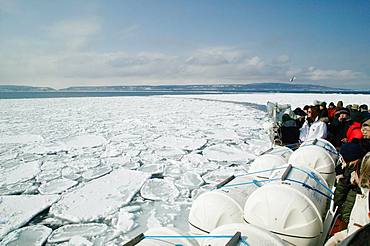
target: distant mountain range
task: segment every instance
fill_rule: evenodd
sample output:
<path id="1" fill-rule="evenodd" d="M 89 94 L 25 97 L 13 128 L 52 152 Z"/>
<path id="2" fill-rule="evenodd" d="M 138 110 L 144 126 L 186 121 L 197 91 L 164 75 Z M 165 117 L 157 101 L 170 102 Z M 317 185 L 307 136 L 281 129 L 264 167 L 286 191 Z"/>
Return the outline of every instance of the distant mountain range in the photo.
<path id="1" fill-rule="evenodd" d="M 0 85 L 0 92 L 109 92 L 132 91 L 138 92 L 153 91 L 173 91 L 206 92 L 223 92 L 227 93 L 238 92 L 355 92 L 359 90 L 352 90 L 339 88 L 335 88 L 317 85 L 307 84 L 279 83 L 254 83 L 250 84 L 224 84 L 202 85 L 174 85 L 144 86 L 93 86 L 71 87 L 57 90 L 49 87 L 18 86 L 16 85 Z"/>
<path id="2" fill-rule="evenodd" d="M 39 87 L 27 86 L 9 85 L 0 85 L 0 92 L 49 92 L 58 91 L 50 87 Z"/>

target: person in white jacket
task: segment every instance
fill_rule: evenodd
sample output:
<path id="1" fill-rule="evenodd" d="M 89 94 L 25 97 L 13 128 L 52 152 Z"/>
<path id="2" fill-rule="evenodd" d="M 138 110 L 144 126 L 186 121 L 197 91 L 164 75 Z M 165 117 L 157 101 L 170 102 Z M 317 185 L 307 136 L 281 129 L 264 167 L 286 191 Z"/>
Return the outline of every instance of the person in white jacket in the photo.
<path id="1" fill-rule="evenodd" d="M 307 118 L 300 130 L 300 141 L 303 142 L 308 140 L 317 138 L 321 138 L 325 139 L 327 136 L 327 128 L 326 124 L 319 119 L 320 110 L 318 106 L 310 106 L 307 112 Z"/>
<path id="2" fill-rule="evenodd" d="M 325 246 L 332 246 L 336 245 L 355 232 L 364 226 L 370 223 L 370 204 L 369 200 L 370 178 L 370 152 L 368 152 L 363 159 L 358 169 L 353 173 L 354 181 L 358 183 L 361 189 L 362 194 L 357 194 L 354 206 L 351 212 L 349 223 L 347 229 L 339 232 L 335 234 L 326 242 Z"/>

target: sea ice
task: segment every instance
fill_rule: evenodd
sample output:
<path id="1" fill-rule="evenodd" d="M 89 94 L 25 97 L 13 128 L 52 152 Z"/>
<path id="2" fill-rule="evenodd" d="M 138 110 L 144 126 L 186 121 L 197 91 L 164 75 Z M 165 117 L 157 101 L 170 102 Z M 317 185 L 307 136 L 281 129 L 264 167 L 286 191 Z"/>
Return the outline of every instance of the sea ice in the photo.
<path id="1" fill-rule="evenodd" d="M 6 235 L 0 243 L 0 245 L 12 246 L 25 245 L 40 246 L 44 245 L 45 242 L 52 231 L 50 228 L 42 225 L 30 225 L 32 226 L 27 226 L 13 231 Z"/>
<path id="2" fill-rule="evenodd" d="M 42 155 L 54 155 L 60 153 L 67 153 L 68 151 L 68 147 L 65 143 L 59 142 L 57 143 L 52 143 L 40 144 L 28 146 L 23 150 L 24 153 L 28 153 Z"/>
<path id="3" fill-rule="evenodd" d="M 62 177 L 67 179 L 74 180 L 78 180 L 81 176 L 80 171 L 75 168 L 67 166 L 62 169 L 61 168 L 61 173 Z"/>
<path id="4" fill-rule="evenodd" d="M 85 238 L 81 236 L 78 235 L 76 236 L 71 237 L 71 238 L 68 242 L 67 246 L 92 246 L 95 244 Z"/>
<path id="5" fill-rule="evenodd" d="M 183 157 L 182 156 L 186 154 L 186 152 L 180 149 L 168 147 L 163 147 L 158 149 L 157 149 L 153 152 L 158 156 L 166 159 L 170 159 L 179 160 Z"/>
<path id="6" fill-rule="evenodd" d="M 25 163 L 21 162 L 17 165 L 13 167 L 9 168 L 0 168 L 0 187 L 23 182 L 34 178 L 40 171 L 40 164 L 37 160 L 32 162 L 27 162 Z"/>
<path id="7" fill-rule="evenodd" d="M 129 203 L 132 198 L 139 190 L 149 175 L 142 172 L 123 169 L 119 169 L 107 175 L 89 182 L 82 187 L 66 194 L 55 204 L 50 208 L 50 213 L 55 216 L 75 223 L 80 222 L 96 221 L 97 219 L 106 217 L 107 215 L 116 211 L 121 207 Z"/>
<path id="8" fill-rule="evenodd" d="M 98 223 L 87 223 L 83 224 L 75 224 L 65 225 L 53 231 L 51 235 L 50 235 L 48 239 L 48 243 L 58 243 L 68 241 L 72 238 L 76 236 L 78 236 L 90 238 L 98 236 L 104 233 L 107 229 L 108 228 L 106 224 Z"/>
<path id="9" fill-rule="evenodd" d="M 209 160 L 211 160 L 221 162 L 226 162 L 230 165 L 234 163 L 235 162 L 241 162 L 249 160 L 251 156 L 250 154 L 234 146 L 229 146 L 225 144 L 218 144 L 208 147 L 203 150 L 203 155 Z"/>
<path id="10" fill-rule="evenodd" d="M 36 215 L 42 211 L 49 207 L 59 199 L 59 195 L 19 195 L 17 196 L 0 196 L 0 239 L 2 239 L 7 233 L 24 225 Z"/>
<path id="11" fill-rule="evenodd" d="M 216 129 L 212 129 L 207 132 L 207 138 L 212 139 L 216 139 L 220 141 L 229 140 L 234 140 L 240 138 L 238 134 L 233 130 L 229 129 L 225 129 L 215 128 Z"/>
<path id="12" fill-rule="evenodd" d="M 0 187 L 0 195 L 12 195 L 19 194 L 23 193 L 29 189 L 33 186 L 33 183 L 29 182 L 20 182 L 18 183 L 1 186 Z"/>
<path id="13" fill-rule="evenodd" d="M 153 200 L 173 200 L 179 196 L 180 194 L 179 190 L 176 187 L 172 179 L 150 179 L 145 182 L 140 191 L 141 196 L 146 199 Z"/>
<path id="14" fill-rule="evenodd" d="M 62 160 L 47 160 L 43 162 L 41 166 L 41 170 L 52 170 L 57 171 L 55 170 L 61 169 L 68 165 Z"/>
<path id="15" fill-rule="evenodd" d="M 67 140 L 66 143 L 69 147 L 78 149 L 79 148 L 92 148 L 101 146 L 106 144 L 107 142 L 105 138 L 101 136 L 93 135 L 80 135 L 82 136 L 78 136 L 72 137 L 73 138 Z"/>
<path id="16" fill-rule="evenodd" d="M 89 181 L 87 180 L 92 180 L 98 178 L 107 174 L 111 172 L 113 168 L 107 165 L 101 165 L 96 167 L 95 167 L 86 171 L 83 173 L 82 174 L 83 179 Z"/>
<path id="17" fill-rule="evenodd" d="M 136 218 L 135 214 L 130 212 L 125 208 L 121 209 L 119 211 L 112 220 L 112 225 L 118 232 L 119 233 L 126 233 L 130 231 L 137 226 L 135 219 Z"/>
<path id="18" fill-rule="evenodd" d="M 227 169 L 223 168 L 222 169 L 218 169 L 214 171 L 209 172 L 206 174 L 202 176 L 203 180 L 207 183 L 212 184 L 217 184 L 221 182 L 230 176 L 234 174 L 234 169 L 228 168 Z"/>
<path id="19" fill-rule="evenodd" d="M 82 172 L 89 170 L 92 168 L 99 166 L 101 163 L 100 159 L 91 157 L 86 157 L 88 158 L 77 158 L 68 163 L 67 165 L 76 169 Z"/>
<path id="20" fill-rule="evenodd" d="M 3 136 L 0 136 L 0 144 L 25 144 L 44 141 L 43 137 L 39 135 L 28 134 L 24 134 L 22 135 Z"/>
<path id="21" fill-rule="evenodd" d="M 188 187 L 186 188 L 192 189 L 197 188 L 203 184 L 204 184 L 204 181 L 199 174 L 192 172 L 185 172 L 181 177 L 178 183 L 181 186 Z"/>
<path id="22" fill-rule="evenodd" d="M 42 183 L 48 182 L 48 181 L 59 178 L 61 175 L 61 171 L 57 169 L 53 169 L 49 170 L 45 170 L 40 172 L 36 177 L 36 181 Z"/>
<path id="23" fill-rule="evenodd" d="M 139 172 L 140 171 L 151 174 L 152 175 L 158 175 L 163 174 L 164 170 L 164 165 L 162 164 L 148 164 L 150 165 L 145 165 L 139 168 Z"/>
<path id="24" fill-rule="evenodd" d="M 167 146 L 165 147 L 176 148 L 184 150 L 192 151 L 200 148 L 206 144 L 206 139 L 200 139 L 185 137 L 165 136 L 157 139 L 156 138 L 155 144 L 156 144 L 160 147 Z"/>
<path id="25" fill-rule="evenodd" d="M 59 178 L 61 179 L 55 179 L 53 180 L 42 184 L 38 189 L 41 195 L 42 194 L 58 194 L 63 192 L 78 184 L 78 182 L 76 181 L 64 178 Z"/>
<path id="26" fill-rule="evenodd" d="M 114 157 L 120 156 L 121 155 L 123 151 L 114 145 L 107 145 L 105 150 L 101 156 L 101 158 Z"/>

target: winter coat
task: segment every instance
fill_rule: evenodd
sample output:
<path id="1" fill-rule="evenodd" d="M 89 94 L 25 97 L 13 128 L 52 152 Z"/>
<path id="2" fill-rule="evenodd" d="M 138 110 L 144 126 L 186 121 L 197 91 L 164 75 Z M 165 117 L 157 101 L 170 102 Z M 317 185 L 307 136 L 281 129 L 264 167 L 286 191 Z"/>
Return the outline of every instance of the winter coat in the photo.
<path id="1" fill-rule="evenodd" d="M 361 139 L 363 138 L 363 135 L 361 131 L 361 124 L 357 122 L 353 122 L 348 128 L 346 135 L 348 142 L 352 142 L 352 141 L 354 138 Z"/>
<path id="2" fill-rule="evenodd" d="M 336 110 L 335 108 L 328 108 L 328 113 L 329 121 L 332 122 L 333 121 Z"/>
<path id="3" fill-rule="evenodd" d="M 338 182 L 334 193 L 334 206 L 338 206 L 339 212 L 341 215 L 342 220 L 347 224 L 349 223 L 349 219 L 356 197 L 357 194 L 361 193 L 361 191 L 357 184 L 352 184 L 351 181 L 351 175 L 354 170 L 355 172 L 355 168 L 355 165 L 345 166 L 343 176 Z"/>
<path id="4" fill-rule="evenodd" d="M 350 216 L 348 227 L 346 230 L 341 231 L 337 233 L 332 237 L 325 243 L 325 246 L 332 246 L 336 245 L 365 225 L 370 223 L 370 204 L 369 197 L 370 195 L 368 190 L 363 192 L 361 193 L 363 194 L 357 194 L 355 198 L 355 202 L 352 210 Z"/>
<path id="5" fill-rule="evenodd" d="M 319 118 L 317 117 L 314 122 L 310 125 L 308 121 L 306 120 L 300 130 L 300 138 L 299 136 L 300 141 L 304 142 L 304 141 L 317 138 L 321 138 L 325 139 L 327 136 L 327 127 L 325 123 L 319 120 Z"/>

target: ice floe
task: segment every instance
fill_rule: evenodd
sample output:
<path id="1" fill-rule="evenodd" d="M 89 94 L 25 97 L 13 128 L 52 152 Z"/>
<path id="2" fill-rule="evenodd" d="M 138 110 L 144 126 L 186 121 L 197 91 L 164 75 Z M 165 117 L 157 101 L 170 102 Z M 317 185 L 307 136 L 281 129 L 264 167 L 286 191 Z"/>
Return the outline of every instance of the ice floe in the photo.
<path id="1" fill-rule="evenodd" d="M 198 149 L 205 145 L 207 141 L 206 139 L 200 139 L 185 137 L 165 136 L 160 138 L 156 139 L 155 143 L 160 147 L 165 146 L 167 147 L 176 148 L 189 151 Z"/>
<path id="2" fill-rule="evenodd" d="M 44 139 L 43 137 L 39 135 L 28 134 L 24 134 L 22 135 L 3 136 L 0 136 L 0 144 L 21 144 L 25 144 L 44 141 Z"/>
<path id="3" fill-rule="evenodd" d="M 0 226 L 0 239 L 4 237 L 7 233 L 20 227 L 24 225 L 29 221 L 36 215 L 49 207 L 59 199 L 59 195 L 19 195 L 17 196 L 0 196 L 0 219 L 1 217 Z"/>
<path id="4" fill-rule="evenodd" d="M 82 174 L 82 178 L 87 181 L 95 179 L 105 175 L 111 172 L 112 171 L 112 167 L 107 165 L 101 165 L 96 167 L 95 167 L 86 171 L 83 173 Z"/>
<path id="5" fill-rule="evenodd" d="M 132 198 L 139 190 L 149 175 L 142 172 L 124 169 L 120 169 L 102 177 L 91 181 L 87 183 L 82 187 L 64 195 L 58 202 L 51 207 L 50 213 L 57 217 L 77 223 L 78 222 L 83 222 L 94 221 L 100 218 L 104 218 L 109 214 L 116 211 L 121 207 L 129 203 Z"/>
<path id="6" fill-rule="evenodd" d="M 111 222 L 112 225 L 117 232 L 118 233 L 123 234 L 121 233 L 126 233 L 130 231 L 136 227 L 137 226 L 136 219 L 136 215 L 130 209 L 130 207 L 126 208 L 127 207 L 120 209 L 118 213 L 117 212 Z M 136 206 L 136 210 L 138 209 Z"/>
<path id="7" fill-rule="evenodd" d="M 38 190 L 40 193 L 41 194 L 57 194 L 61 193 L 78 184 L 78 182 L 76 181 L 64 178 L 59 178 L 61 179 L 55 179 L 51 181 L 44 183 L 38 188 Z"/>
<path id="8" fill-rule="evenodd" d="M 17 165 L 13 167 L 9 168 L 0 168 L 0 187 L 12 184 L 20 183 L 31 179 L 35 177 L 40 171 L 40 164 L 37 160 L 32 162 L 27 162 L 25 163 L 21 162 Z"/>
<path id="9" fill-rule="evenodd" d="M 225 144 L 217 144 L 212 146 L 208 147 L 203 150 L 203 155 L 209 160 L 211 160 L 221 162 L 225 162 L 229 165 L 233 164 L 233 162 L 240 162 L 247 161 L 252 158 L 254 157 L 254 156 L 246 152 L 241 149 L 234 146 L 229 146 Z"/>
<path id="10" fill-rule="evenodd" d="M 187 172 L 182 175 L 180 181 L 179 179 L 178 185 L 186 187 L 190 189 L 198 188 L 199 187 L 203 184 L 204 184 L 204 181 L 200 175 L 196 173 L 192 172 Z"/>
<path id="11" fill-rule="evenodd" d="M 66 142 L 67 146 L 71 147 L 72 148 L 92 148 L 101 146 L 106 144 L 108 142 L 107 141 L 104 137 L 95 135 L 82 135 L 74 137 L 73 137 L 67 140 Z"/>
<path id="12" fill-rule="evenodd" d="M 104 233 L 108 229 L 107 225 L 100 223 L 86 223 L 84 224 L 76 224 L 66 225 L 54 230 L 48 239 L 48 243 L 58 243 L 68 241 L 74 237 L 77 236 L 89 238 L 92 238 L 100 235 Z"/>
<path id="13" fill-rule="evenodd" d="M 29 153 L 41 155 L 54 155 L 60 153 L 67 153 L 69 148 L 68 147 L 65 143 L 61 142 L 57 142 L 59 143 L 48 143 L 28 146 L 24 148 L 23 152 L 25 153 Z"/>
<path id="14" fill-rule="evenodd" d="M 178 197 L 180 193 L 178 189 L 176 187 L 173 180 L 171 179 L 148 179 L 144 184 L 140 191 L 141 196 L 146 199 L 153 200 L 172 200 Z"/>
<path id="15" fill-rule="evenodd" d="M 27 226 L 13 231 L 3 238 L 3 239 L 0 243 L 0 245 L 14 246 L 18 245 L 20 246 L 25 245 L 40 246 L 44 245 L 45 242 L 50 234 L 51 234 L 52 230 L 51 228 L 41 225 L 30 225 L 32 226 Z"/>
<path id="16" fill-rule="evenodd" d="M 145 172 L 150 174 L 153 175 L 159 175 L 163 174 L 164 170 L 164 164 L 148 164 L 150 165 L 145 165 L 139 168 L 139 171 Z"/>

